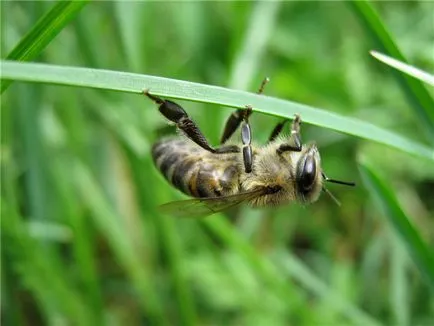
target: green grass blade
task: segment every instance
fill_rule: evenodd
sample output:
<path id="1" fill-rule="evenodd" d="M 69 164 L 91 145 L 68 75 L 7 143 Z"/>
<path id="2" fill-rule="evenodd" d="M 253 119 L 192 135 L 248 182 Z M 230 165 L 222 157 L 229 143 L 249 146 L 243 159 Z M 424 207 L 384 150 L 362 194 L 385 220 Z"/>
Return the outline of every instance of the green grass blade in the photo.
<path id="1" fill-rule="evenodd" d="M 390 308 L 394 316 L 394 323 L 401 325 L 410 325 L 410 310 L 409 299 L 411 295 L 408 290 L 409 281 L 407 278 L 407 270 L 408 262 L 407 255 L 404 254 L 405 249 L 403 248 L 402 243 L 395 234 L 393 234 L 391 247 L 390 270 L 389 269 L 391 283 L 390 290 Z"/>
<path id="2" fill-rule="evenodd" d="M 107 239 L 118 262 L 123 267 L 133 283 L 142 306 L 148 315 L 150 320 L 158 324 L 164 324 L 164 317 L 161 305 L 156 291 L 149 275 L 149 271 L 140 259 L 136 255 L 132 242 L 125 231 L 120 224 L 120 218 L 112 207 L 89 170 L 86 166 L 78 161 L 74 161 L 74 181 L 82 197 L 83 202 L 88 206 L 92 213 L 92 216 L 97 227 L 100 231 Z"/>
<path id="3" fill-rule="evenodd" d="M 58 1 L 49 12 L 40 19 L 28 33 L 7 56 L 6 59 L 20 61 L 29 61 L 37 57 L 41 52 L 59 33 L 78 13 L 88 2 L 87 0 L 81 1 Z M 10 85 L 10 82 L 2 82 L 0 94 Z"/>
<path id="4" fill-rule="evenodd" d="M 415 112 L 419 118 L 420 124 L 424 126 L 428 140 L 432 143 L 434 140 L 434 101 L 422 83 L 418 80 L 403 74 L 397 73 L 396 76 L 401 86 L 413 107 Z M 352 7 L 363 23 L 364 27 L 370 34 L 385 53 L 405 63 L 407 61 L 397 46 L 390 33 L 373 7 L 368 1 L 351 1 Z"/>
<path id="5" fill-rule="evenodd" d="M 8 79 L 33 82 L 96 88 L 134 93 L 139 93 L 145 88 L 151 89 L 153 94 L 173 98 L 221 105 L 236 108 L 244 108 L 246 104 L 252 105 L 255 111 L 286 118 L 291 117 L 296 113 L 300 113 L 305 122 L 338 131 L 383 144 L 426 159 L 434 160 L 434 150 L 425 146 L 373 125 L 350 117 L 346 117 L 327 111 L 292 102 L 241 91 L 177 80 L 138 74 L 101 70 L 31 63 L 23 63 L 8 61 L 1 61 L 2 79 Z"/>
<path id="6" fill-rule="evenodd" d="M 119 43 L 121 44 L 126 64 L 129 63 L 128 67 L 135 71 L 141 71 L 141 63 L 143 63 L 143 54 L 140 48 L 140 44 L 137 40 L 141 35 L 141 31 L 137 26 L 141 26 L 141 22 L 144 18 L 143 13 L 144 8 L 143 3 L 137 2 L 129 2 L 120 1 L 112 3 L 113 9 L 113 17 L 117 24 L 118 32 L 117 34 Z"/>
<path id="7" fill-rule="evenodd" d="M 44 168 L 44 148 L 40 131 L 34 124 L 39 112 L 34 107 L 39 107 L 41 99 L 41 93 L 37 87 L 31 87 L 20 84 L 16 88 L 27 96 L 19 97 L 14 105 L 15 111 L 17 114 L 17 126 L 22 130 L 23 160 L 28 167 L 26 178 L 26 187 L 28 192 L 36 194 L 28 200 L 29 210 L 32 219 L 42 221 L 47 214 L 47 201 L 50 196 L 49 191 L 45 187 L 46 182 L 49 177 L 49 173 Z"/>
<path id="8" fill-rule="evenodd" d="M 276 265 L 280 266 L 283 273 L 287 273 L 309 291 L 313 293 L 316 296 L 327 299 L 335 309 L 345 315 L 348 319 L 353 321 L 357 325 L 380 325 L 382 324 L 366 313 L 362 311 L 354 304 L 353 304 L 343 297 L 315 275 L 302 261 L 293 255 L 289 254 L 285 251 L 280 249 L 276 251 L 275 256 Z"/>
<path id="9" fill-rule="evenodd" d="M 377 59 L 382 62 L 413 77 L 431 85 L 434 86 L 434 76 L 413 66 L 407 64 L 401 61 L 395 59 L 383 54 L 376 51 L 371 51 L 370 54 Z"/>
<path id="10" fill-rule="evenodd" d="M 386 181 L 381 178 L 372 166 L 365 162 L 361 162 L 359 169 L 363 179 L 368 189 L 373 196 L 377 204 L 382 210 L 387 217 L 401 239 L 412 258 L 423 275 L 425 275 L 429 283 L 434 287 L 434 254 L 423 240 L 417 230 L 410 221 L 411 219 L 404 212 L 400 206 L 398 201 L 391 188 L 387 185 Z"/>
<path id="11" fill-rule="evenodd" d="M 243 42 L 235 58 L 229 84 L 230 88 L 241 89 L 248 89 L 250 83 L 253 79 L 255 74 L 258 70 L 263 55 L 267 48 L 267 44 L 278 18 L 279 9 L 281 6 L 282 2 L 276 1 L 260 1 L 255 4 L 251 15 Z"/>
<path id="12" fill-rule="evenodd" d="M 0 202 L 2 220 L 1 218 L 2 239 L 8 244 L 5 254 L 9 255 L 8 264 L 13 258 L 14 264 L 12 267 L 17 275 L 20 275 L 23 284 L 14 284 L 14 286 L 22 285 L 26 289 L 30 290 L 37 299 L 48 319 L 53 319 L 53 315 L 58 315 L 58 320 L 67 320 L 79 325 L 94 325 L 97 320 L 93 312 L 83 299 L 82 294 L 74 286 L 70 281 L 65 266 L 60 264 L 60 258 L 56 251 L 48 250 L 47 246 L 31 238 L 23 219 L 9 203 L 1 197 Z"/>

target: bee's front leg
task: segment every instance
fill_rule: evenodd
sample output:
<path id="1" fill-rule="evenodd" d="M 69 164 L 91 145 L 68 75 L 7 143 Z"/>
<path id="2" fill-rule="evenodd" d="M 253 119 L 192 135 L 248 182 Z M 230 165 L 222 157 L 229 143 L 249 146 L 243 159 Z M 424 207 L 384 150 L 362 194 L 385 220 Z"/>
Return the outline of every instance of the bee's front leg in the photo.
<path id="1" fill-rule="evenodd" d="M 246 173 L 250 173 L 252 171 L 253 155 L 251 144 L 251 131 L 248 119 L 252 111 L 252 107 L 247 105 L 244 111 L 243 122 L 241 128 L 241 138 L 243 145 L 243 158 L 245 170 Z"/>
<path id="2" fill-rule="evenodd" d="M 286 151 L 295 151 L 300 152 L 302 149 L 302 145 L 300 131 L 301 120 L 300 115 L 296 114 L 292 123 L 291 130 L 291 135 L 289 139 L 289 143 L 281 144 L 277 150 L 277 154 L 281 154 Z"/>
<path id="3" fill-rule="evenodd" d="M 220 154 L 227 153 L 237 153 L 241 150 L 237 146 L 233 145 L 227 146 L 223 146 L 216 148 L 211 147 L 207 140 L 196 124 L 188 115 L 184 109 L 179 105 L 171 101 L 165 100 L 158 97 L 154 95 L 150 94 L 148 90 L 144 90 L 143 93 L 152 100 L 159 105 L 159 111 L 169 120 L 175 123 L 177 127 L 183 131 L 186 135 L 189 138 L 201 147 L 206 150 L 212 153 Z"/>

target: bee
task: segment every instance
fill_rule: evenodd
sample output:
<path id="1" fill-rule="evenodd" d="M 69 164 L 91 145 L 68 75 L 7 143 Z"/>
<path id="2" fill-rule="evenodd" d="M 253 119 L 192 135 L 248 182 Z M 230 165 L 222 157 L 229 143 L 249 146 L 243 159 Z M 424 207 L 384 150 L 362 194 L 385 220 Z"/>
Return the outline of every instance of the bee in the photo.
<path id="1" fill-rule="evenodd" d="M 245 202 L 254 207 L 275 206 L 295 202 L 306 204 L 315 202 L 323 191 L 327 193 L 339 204 L 335 197 L 324 187 L 325 181 L 354 187 L 354 182 L 346 182 L 327 178 L 321 168 L 321 161 L 319 152 L 315 143 L 302 144 L 300 133 L 301 117 L 296 113 L 292 122 L 289 136 L 279 136 L 288 120 L 281 121 L 273 130 L 267 143 L 262 146 L 253 146 L 249 121 L 252 110 L 251 106 L 234 111 L 227 120 L 219 147 L 212 147 L 196 124 L 181 106 L 171 101 L 162 99 L 144 90 L 145 95 L 159 105 L 159 111 L 187 136 L 159 140 L 152 147 L 152 157 L 156 166 L 168 182 L 184 193 L 195 198 L 167 203 L 159 207 L 164 213 L 181 217 L 199 217 L 214 214 Z M 241 124 L 241 143 L 237 145 L 226 145 L 227 141 L 240 126 Z M 265 78 L 257 93 L 261 94 L 269 78 Z"/>

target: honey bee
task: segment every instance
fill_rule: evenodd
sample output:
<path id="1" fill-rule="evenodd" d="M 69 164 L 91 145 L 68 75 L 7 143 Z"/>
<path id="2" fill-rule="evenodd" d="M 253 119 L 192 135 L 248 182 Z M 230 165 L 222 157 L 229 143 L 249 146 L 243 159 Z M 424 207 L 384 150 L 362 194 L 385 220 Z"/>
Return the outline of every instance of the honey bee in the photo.
<path id="1" fill-rule="evenodd" d="M 301 117 L 296 113 L 292 122 L 289 136 L 279 136 L 287 120 L 281 122 L 274 128 L 265 146 L 255 146 L 251 144 L 251 131 L 248 119 L 253 110 L 249 105 L 244 109 L 238 109 L 228 118 L 219 147 L 212 147 L 198 127 L 181 106 L 171 101 L 162 99 L 145 90 L 144 94 L 159 105 L 159 111 L 169 120 L 173 122 L 187 137 L 164 138 L 153 145 L 152 154 L 155 165 L 171 184 L 194 199 L 171 202 L 160 206 L 161 210 L 168 214 L 181 217 L 198 217 L 210 215 L 245 202 L 254 207 L 272 206 L 281 205 L 296 201 L 305 204 L 314 202 L 319 198 L 321 191 L 327 192 L 338 204 L 336 198 L 324 187 L 324 182 L 331 182 L 351 186 L 355 183 L 330 179 L 322 172 L 320 155 L 316 143 L 302 144 L 300 133 Z M 241 145 L 225 145 L 227 141 L 241 124 Z M 261 94 L 268 77 L 262 83 L 257 94 Z"/>

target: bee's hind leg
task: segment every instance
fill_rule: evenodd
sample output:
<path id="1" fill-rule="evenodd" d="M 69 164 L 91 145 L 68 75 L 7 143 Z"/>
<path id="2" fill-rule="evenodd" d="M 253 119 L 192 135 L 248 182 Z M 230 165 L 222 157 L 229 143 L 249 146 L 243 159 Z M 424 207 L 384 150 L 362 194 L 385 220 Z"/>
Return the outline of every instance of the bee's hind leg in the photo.
<path id="1" fill-rule="evenodd" d="M 183 108 L 174 102 L 162 99 L 160 97 L 150 94 L 148 90 L 144 90 L 143 93 L 152 100 L 159 105 L 159 111 L 169 120 L 175 123 L 177 127 L 183 131 L 186 135 L 189 138 L 201 147 L 210 152 L 215 153 L 237 153 L 241 150 L 236 146 L 224 146 L 217 148 L 211 147 L 207 140 L 194 121 L 191 119 Z"/>
<path id="2" fill-rule="evenodd" d="M 286 151 L 295 151 L 300 152 L 302 149 L 302 145 L 300 131 L 301 120 L 300 115 L 296 114 L 292 123 L 291 128 L 291 135 L 289 139 L 289 143 L 281 144 L 277 150 L 277 154 L 281 154 Z M 278 124 L 273 132 L 279 127 L 279 125 Z"/>

